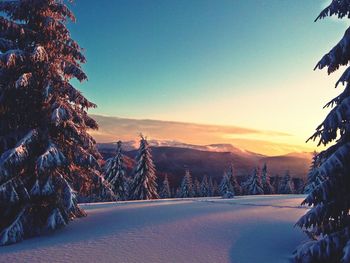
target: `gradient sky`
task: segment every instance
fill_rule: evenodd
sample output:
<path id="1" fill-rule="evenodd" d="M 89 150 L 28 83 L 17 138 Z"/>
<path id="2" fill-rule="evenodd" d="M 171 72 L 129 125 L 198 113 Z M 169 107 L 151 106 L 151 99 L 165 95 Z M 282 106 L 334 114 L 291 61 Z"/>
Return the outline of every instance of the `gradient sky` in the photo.
<path id="1" fill-rule="evenodd" d="M 209 124 L 232 125 L 256 129 L 285 132 L 294 135 L 287 138 L 285 142 L 302 145 L 315 128 L 323 119 L 328 111 L 322 110 L 322 106 L 340 92 L 332 88 L 339 74 L 329 77 L 325 71 L 312 71 L 315 64 L 342 36 L 349 22 L 330 19 L 313 22 L 321 10 L 329 1 L 305 0 L 290 1 L 286 0 L 218 0 L 76 0 L 72 7 L 78 23 L 70 25 L 73 37 L 85 48 L 88 62 L 84 67 L 90 80 L 78 86 L 88 98 L 98 104 L 98 108 L 91 112 L 95 114 L 133 118 L 191 122 Z"/>

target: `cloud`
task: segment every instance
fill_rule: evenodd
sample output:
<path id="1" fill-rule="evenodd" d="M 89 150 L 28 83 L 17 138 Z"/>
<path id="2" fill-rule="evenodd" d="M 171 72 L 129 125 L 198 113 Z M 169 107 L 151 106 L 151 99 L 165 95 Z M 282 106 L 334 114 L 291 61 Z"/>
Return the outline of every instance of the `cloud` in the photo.
<path id="1" fill-rule="evenodd" d="M 138 135 L 142 133 L 150 139 L 165 140 L 174 140 L 197 145 L 204 145 L 222 143 L 228 143 L 232 144 L 236 147 L 247 150 L 270 155 L 281 154 L 287 153 L 293 151 L 298 151 L 311 150 L 306 147 L 286 143 L 294 136 L 290 134 L 276 131 L 266 131 L 234 126 L 210 125 L 202 124 L 179 122 L 152 120 L 146 119 L 142 120 L 104 116 L 98 115 L 92 115 L 96 120 L 100 127 L 98 131 L 89 132 L 95 137 L 98 142 L 112 142 L 118 140 L 124 141 L 137 139 Z"/>

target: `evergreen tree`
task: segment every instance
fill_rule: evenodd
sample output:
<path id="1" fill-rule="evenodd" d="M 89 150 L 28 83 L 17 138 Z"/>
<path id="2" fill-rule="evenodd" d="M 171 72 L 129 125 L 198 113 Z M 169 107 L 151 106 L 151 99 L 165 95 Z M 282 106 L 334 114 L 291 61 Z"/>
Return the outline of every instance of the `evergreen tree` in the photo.
<path id="1" fill-rule="evenodd" d="M 270 177 L 270 181 L 274 191 L 274 193 L 278 193 L 279 187 L 281 181 L 281 177 L 277 174 L 277 175 Z"/>
<path id="2" fill-rule="evenodd" d="M 319 154 L 320 162 L 315 172 L 315 176 L 320 176 L 325 179 L 314 189 L 309 194 L 302 204 L 308 204 L 311 208 L 296 224 L 312 233 L 315 239 L 303 245 L 297 250 L 295 260 L 297 262 L 350 262 L 350 218 L 349 214 L 350 204 L 349 200 L 350 186 L 350 125 L 350 67 L 348 67 L 337 82 L 336 87 L 341 83 L 345 86 L 344 91 L 325 106 L 333 107 L 323 122 L 317 128 L 315 133 L 310 139 L 315 140 L 319 137 L 319 144 L 327 145 L 332 144 L 329 148 L 323 151 Z M 350 59 L 350 29 L 348 28 L 343 37 L 318 63 L 315 68 L 323 69 L 328 68 L 328 75 L 343 66 L 347 66 Z M 333 0 L 320 14 L 316 20 L 324 18 L 328 16 L 336 16 L 339 18 L 349 18 L 350 14 L 350 3 L 346 0 Z"/>
<path id="3" fill-rule="evenodd" d="M 227 175 L 229 179 L 231 184 L 233 187 L 235 195 L 242 195 L 242 188 L 238 182 L 235 175 L 234 170 L 234 166 L 231 164 L 228 171 L 227 170 Z"/>
<path id="4" fill-rule="evenodd" d="M 123 200 L 127 199 L 128 193 L 127 191 L 126 170 L 123 159 L 124 159 L 124 157 L 122 153 L 122 143 L 123 142 L 119 141 L 117 143 L 117 147 L 115 156 L 107 160 L 106 163 L 104 171 L 104 175 L 105 179 L 109 182 L 113 191 L 115 195 L 118 200 Z"/>
<path id="5" fill-rule="evenodd" d="M 185 174 L 185 175 L 183 179 L 179 190 L 178 197 L 183 198 L 187 198 L 192 197 L 194 196 L 193 189 L 192 177 L 189 170 L 187 168 Z"/>
<path id="6" fill-rule="evenodd" d="M 87 78 L 80 65 L 86 61 L 80 47 L 71 37 L 66 25 L 68 20 L 75 21 L 74 15 L 62 1 L 54 0 L 14 0 L 0 2 L 0 127 L 0 245 L 6 245 L 20 241 L 25 238 L 37 235 L 44 231 L 57 229 L 65 225 L 72 219 L 86 214 L 77 205 L 75 194 L 71 187 L 84 185 L 87 177 L 94 177 L 94 181 L 99 181 L 98 161 L 101 157 L 95 147 L 95 140 L 87 133 L 87 129 L 97 129 L 97 123 L 86 114 L 88 109 L 95 106 L 70 84 L 70 80 L 75 78 L 81 82 Z"/>
<path id="7" fill-rule="evenodd" d="M 201 195 L 201 184 L 197 178 L 195 178 L 193 185 L 194 190 L 193 188 L 194 196 L 196 197 L 200 197 Z"/>
<path id="8" fill-rule="evenodd" d="M 208 197 L 211 197 L 215 194 L 213 193 L 214 189 L 213 191 L 214 187 L 213 180 L 211 176 L 209 176 L 208 179 Z"/>
<path id="9" fill-rule="evenodd" d="M 290 194 L 294 193 L 294 186 L 292 181 L 288 170 L 287 170 L 283 178 L 281 179 L 280 184 L 278 189 L 278 193 L 281 194 Z"/>
<path id="10" fill-rule="evenodd" d="M 304 180 L 301 178 L 292 178 L 292 182 L 294 186 L 294 193 L 297 194 L 302 194 L 304 193 L 305 185 Z"/>
<path id="11" fill-rule="evenodd" d="M 320 165 L 320 156 L 315 152 L 314 151 L 313 158 L 309 171 L 307 178 L 307 183 L 304 190 L 304 193 L 307 194 L 311 193 L 316 187 L 322 183 L 325 179 L 322 174 L 318 173 L 317 170 Z"/>
<path id="12" fill-rule="evenodd" d="M 213 195 L 211 196 L 219 196 L 220 195 L 219 191 L 219 187 L 217 181 L 215 180 L 213 184 Z"/>
<path id="13" fill-rule="evenodd" d="M 165 199 L 170 198 L 171 196 L 170 186 L 169 184 L 168 177 L 166 174 L 163 181 L 162 187 L 160 191 L 160 198 Z"/>
<path id="14" fill-rule="evenodd" d="M 202 181 L 200 187 L 200 196 L 202 197 L 206 197 L 210 196 L 210 192 L 208 179 L 207 175 L 204 175 L 202 179 Z"/>
<path id="15" fill-rule="evenodd" d="M 252 174 L 249 178 L 244 185 L 245 190 L 246 194 L 251 195 L 262 195 L 264 192 L 262 188 L 262 187 L 258 173 L 258 171 L 255 167 Z"/>
<path id="16" fill-rule="evenodd" d="M 136 159 L 136 166 L 134 170 L 134 176 L 130 191 L 130 195 L 131 199 L 138 200 L 142 200 L 155 199 L 159 198 L 157 191 L 157 187 L 155 169 L 153 162 L 150 148 L 146 138 L 145 139 L 141 133 L 140 145 Z"/>
<path id="17" fill-rule="evenodd" d="M 264 194 L 273 194 L 274 192 L 274 190 L 270 182 L 270 177 L 268 176 L 267 167 L 266 163 L 265 163 L 262 169 L 262 185 L 264 192 Z"/>
<path id="18" fill-rule="evenodd" d="M 235 194 L 234 191 L 233 187 L 226 173 L 224 173 L 222 180 L 220 184 L 220 195 L 224 198 L 233 198 Z"/>

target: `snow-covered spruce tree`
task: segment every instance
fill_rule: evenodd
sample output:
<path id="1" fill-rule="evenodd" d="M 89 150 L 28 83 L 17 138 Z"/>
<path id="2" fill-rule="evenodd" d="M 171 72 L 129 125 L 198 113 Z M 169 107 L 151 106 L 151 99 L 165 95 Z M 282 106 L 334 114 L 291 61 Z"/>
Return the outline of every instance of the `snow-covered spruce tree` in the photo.
<path id="1" fill-rule="evenodd" d="M 187 198 L 192 197 L 194 196 L 193 189 L 192 177 L 189 170 L 187 168 L 185 174 L 185 175 L 181 183 L 180 188 L 178 193 L 178 197 L 181 198 Z"/>
<path id="2" fill-rule="evenodd" d="M 119 141 L 117 143 L 117 147 L 115 156 L 108 159 L 106 162 L 104 169 L 104 176 L 105 180 L 109 183 L 118 201 L 119 200 L 124 200 L 128 198 L 126 175 L 126 169 L 124 163 L 124 156 L 122 153 L 122 143 L 123 142 Z"/>
<path id="3" fill-rule="evenodd" d="M 317 128 L 315 133 L 310 139 L 315 140 L 319 137 L 319 144 L 327 145 L 330 143 L 334 144 L 319 154 L 319 164 L 315 171 L 315 176 L 320 176 L 325 179 L 317 187 L 312 190 L 306 198 L 303 203 L 312 207 L 296 224 L 313 234 L 315 239 L 299 247 L 296 252 L 295 257 L 295 262 L 350 262 L 350 215 L 349 217 L 350 199 L 350 67 L 347 68 L 336 83 L 336 88 L 341 82 L 345 87 L 343 92 L 338 96 L 328 103 L 325 107 L 333 107 L 325 119 Z M 350 28 L 348 28 L 343 37 L 318 63 L 315 68 L 322 69 L 326 67 L 329 74 L 337 70 L 341 66 L 347 66 L 350 59 Z M 346 0 L 333 0 L 320 14 L 316 20 L 335 15 L 339 18 L 350 17 L 350 2 Z"/>
<path id="4" fill-rule="evenodd" d="M 208 191 L 208 196 L 211 197 L 214 195 L 214 185 L 213 180 L 211 176 L 209 176 L 208 179 L 208 188 L 209 186 Z"/>
<path id="5" fill-rule="evenodd" d="M 314 189 L 324 181 L 324 176 L 321 174 L 317 172 L 317 169 L 320 165 L 320 156 L 315 152 L 314 151 L 313 158 L 309 171 L 307 178 L 307 182 L 304 191 L 304 193 L 307 194 L 311 193 Z"/>
<path id="6" fill-rule="evenodd" d="M 162 185 L 161 189 L 159 194 L 160 198 L 166 199 L 171 197 L 170 185 L 169 182 L 168 177 L 169 176 L 165 175 Z"/>
<path id="7" fill-rule="evenodd" d="M 159 198 L 157 191 L 156 175 L 150 148 L 146 138 L 145 139 L 141 133 L 140 145 L 136 159 L 136 166 L 134 170 L 134 174 L 133 181 L 130 188 L 130 198 L 136 200 L 142 200 L 155 199 Z"/>
<path id="8" fill-rule="evenodd" d="M 305 185 L 304 180 L 301 178 L 292 178 L 292 183 L 294 187 L 294 193 L 297 194 L 302 194 L 304 193 Z"/>
<path id="9" fill-rule="evenodd" d="M 281 194 L 290 194 L 294 193 L 294 188 L 293 181 L 291 179 L 289 171 L 287 170 L 285 174 L 281 180 L 280 183 L 278 190 L 278 193 Z"/>
<path id="10" fill-rule="evenodd" d="M 227 174 L 228 178 L 229 178 L 230 182 L 233 187 L 235 195 L 241 195 L 242 193 L 242 188 L 238 182 L 235 175 L 234 170 L 234 166 L 231 164 L 226 174 Z"/>
<path id="11" fill-rule="evenodd" d="M 213 191 L 211 192 L 213 192 L 212 196 L 219 196 L 220 195 L 219 191 L 219 187 L 217 182 L 218 181 L 214 180 L 213 185 Z"/>
<path id="12" fill-rule="evenodd" d="M 200 196 L 202 197 L 206 197 L 210 196 L 209 183 L 207 175 L 204 175 L 202 179 L 202 181 L 200 187 Z"/>
<path id="13" fill-rule="evenodd" d="M 101 157 L 95 147 L 95 141 L 87 132 L 88 128 L 97 129 L 97 123 L 87 115 L 87 108 L 96 107 L 68 82 L 73 78 L 83 81 L 87 78 L 80 65 L 86 61 L 78 44 L 72 39 L 66 25 L 67 20 L 75 21 L 74 15 L 61 0 L 13 0 L 11 1 L 0 1 L 0 142 L 0 245 L 6 245 L 20 241 L 25 238 L 37 235 L 45 231 L 59 228 L 65 225 L 73 218 L 83 216 L 84 212 L 78 206 L 71 185 L 83 184 L 85 174 L 98 174 L 95 169 L 99 168 L 97 160 Z"/>
<path id="14" fill-rule="evenodd" d="M 197 178 L 196 177 L 193 184 L 193 188 L 194 196 L 196 197 L 200 197 L 201 195 L 201 184 Z"/>
<path id="15" fill-rule="evenodd" d="M 224 198 L 233 198 L 235 194 L 234 191 L 233 187 L 226 173 L 224 173 L 222 180 L 220 184 L 220 195 Z"/>
<path id="16" fill-rule="evenodd" d="M 255 167 L 252 174 L 245 183 L 244 185 L 245 191 L 246 194 L 251 195 L 260 195 L 264 194 L 264 192 L 262 188 L 261 182 L 258 173 L 258 171 Z"/>
<path id="17" fill-rule="evenodd" d="M 270 182 L 270 178 L 268 174 L 267 168 L 267 164 L 265 162 L 264 165 L 262 169 L 262 173 L 261 178 L 263 190 L 264 190 L 264 194 L 273 194 L 274 192 L 274 190 Z"/>

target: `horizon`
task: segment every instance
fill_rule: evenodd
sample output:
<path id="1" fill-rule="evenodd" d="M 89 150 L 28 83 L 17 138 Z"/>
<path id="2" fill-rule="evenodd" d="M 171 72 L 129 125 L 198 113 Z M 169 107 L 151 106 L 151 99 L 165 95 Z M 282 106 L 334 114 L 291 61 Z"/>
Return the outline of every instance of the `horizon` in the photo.
<path id="1" fill-rule="evenodd" d="M 196 123 L 171 121 L 144 119 L 123 118 L 119 117 L 93 114 L 92 116 L 99 124 L 99 131 L 92 130 L 88 132 L 95 138 L 98 143 L 112 143 L 120 140 L 124 142 L 132 141 L 138 142 L 140 133 L 144 134 L 149 140 L 176 142 L 193 145 L 204 146 L 216 144 L 229 144 L 239 149 L 269 156 L 285 155 L 291 153 L 313 152 L 314 150 L 312 143 L 304 147 L 297 144 L 297 138 L 290 134 L 276 131 L 266 130 L 257 130 L 255 129 L 230 125 L 216 125 Z M 294 143 L 285 143 L 285 138 Z M 191 135 L 196 133 L 196 137 Z"/>

